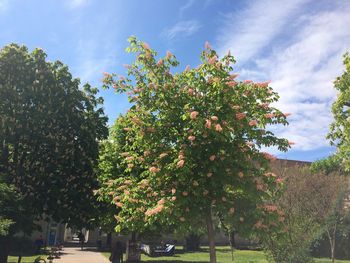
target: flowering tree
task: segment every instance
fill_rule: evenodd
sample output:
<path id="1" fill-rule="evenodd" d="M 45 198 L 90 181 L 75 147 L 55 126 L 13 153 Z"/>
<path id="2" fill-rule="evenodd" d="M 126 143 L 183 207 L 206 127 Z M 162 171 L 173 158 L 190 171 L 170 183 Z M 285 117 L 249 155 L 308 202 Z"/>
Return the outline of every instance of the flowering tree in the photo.
<path id="1" fill-rule="evenodd" d="M 67 223 L 78 228 L 94 224 L 95 203 L 97 203 L 91 189 L 96 188 L 98 184 L 94 170 L 97 164 L 98 154 L 98 140 L 105 138 L 108 132 L 106 125 L 107 119 L 101 106 L 103 100 L 97 97 L 97 90 L 86 84 L 82 90 L 79 86 L 80 81 L 73 78 L 67 67 L 60 61 L 51 62 L 47 61 L 45 53 L 39 49 L 29 52 L 26 47 L 10 44 L 0 50 L 0 129 L 0 185 L 0 191 L 5 190 L 0 196 L 0 217 L 13 221 L 8 227 L 6 236 L 0 236 L 0 263 L 7 262 L 7 246 L 15 233 L 22 232 L 34 223 L 28 219 L 44 219 Z M 23 219 L 27 219 L 24 225 Z"/>
<path id="2" fill-rule="evenodd" d="M 261 206 L 265 200 L 275 193 L 279 181 L 267 170 L 269 161 L 274 160 L 273 156 L 259 150 L 264 146 L 276 146 L 283 151 L 288 149 L 289 143 L 286 139 L 278 138 L 270 131 L 266 130 L 268 124 L 287 124 L 286 115 L 269 105 L 278 100 L 278 95 L 269 87 L 268 82 L 236 81 L 237 74 L 232 74 L 232 63 L 236 62 L 229 52 L 220 60 L 215 51 L 207 44 L 201 55 L 202 64 L 192 70 L 188 65 L 183 72 L 172 74 L 171 69 L 179 64 L 174 55 L 168 51 L 164 58 L 156 59 L 157 53 L 144 43 L 131 36 L 129 51 L 137 54 L 137 59 L 131 66 L 127 65 L 129 78 L 119 77 L 114 74 L 105 73 L 105 87 L 112 87 L 119 93 L 128 92 L 130 101 L 133 105 L 122 119 L 125 142 L 121 147 L 125 171 L 129 176 L 112 179 L 99 192 L 110 197 L 119 208 L 117 231 L 124 229 L 143 231 L 155 224 L 175 225 L 181 228 L 204 221 L 207 227 L 210 247 L 210 262 L 216 262 L 213 222 L 213 215 L 220 213 L 235 216 L 241 224 L 245 223 L 247 212 L 242 203 L 251 204 L 254 208 L 261 207 L 260 212 L 278 216 L 275 209 L 265 209 Z M 254 222 L 255 228 L 266 228 L 270 221 L 262 217 Z"/>

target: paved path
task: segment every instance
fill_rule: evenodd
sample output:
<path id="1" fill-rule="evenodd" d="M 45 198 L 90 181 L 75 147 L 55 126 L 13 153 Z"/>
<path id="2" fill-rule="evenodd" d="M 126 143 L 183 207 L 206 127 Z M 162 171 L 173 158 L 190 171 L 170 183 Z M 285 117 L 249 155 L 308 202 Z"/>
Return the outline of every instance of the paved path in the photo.
<path id="1" fill-rule="evenodd" d="M 52 262 L 55 263 L 109 263 L 108 259 L 105 257 L 100 253 L 88 248 L 87 249 L 82 251 L 80 248 L 76 247 L 72 248 L 65 248 L 63 249 L 63 253 L 60 259 L 56 259 Z"/>

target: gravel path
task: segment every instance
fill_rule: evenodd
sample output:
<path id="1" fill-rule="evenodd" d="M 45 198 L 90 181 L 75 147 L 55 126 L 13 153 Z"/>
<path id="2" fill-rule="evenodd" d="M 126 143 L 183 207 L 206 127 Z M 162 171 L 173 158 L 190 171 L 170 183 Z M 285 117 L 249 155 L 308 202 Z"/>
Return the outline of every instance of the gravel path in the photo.
<path id="1" fill-rule="evenodd" d="M 109 262 L 107 258 L 106 258 L 100 253 L 88 248 L 87 249 L 82 251 L 80 248 L 76 247 L 72 248 L 64 248 L 63 253 L 60 259 L 57 259 L 53 260 L 53 263 L 107 263 Z"/>

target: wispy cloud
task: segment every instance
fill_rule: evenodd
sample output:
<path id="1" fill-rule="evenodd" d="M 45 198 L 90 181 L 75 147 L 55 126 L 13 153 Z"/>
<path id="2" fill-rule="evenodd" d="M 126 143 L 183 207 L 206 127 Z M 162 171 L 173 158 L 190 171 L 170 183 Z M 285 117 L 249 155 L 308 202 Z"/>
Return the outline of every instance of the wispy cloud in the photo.
<path id="1" fill-rule="evenodd" d="M 91 39 L 81 38 L 79 42 L 76 47 L 77 54 L 77 58 L 73 69 L 75 74 L 84 82 L 90 82 L 94 80 L 96 83 L 100 84 L 99 82 L 102 77 L 102 72 L 107 71 L 117 62 L 117 58 L 114 56 L 109 54 L 110 51 L 118 49 L 119 47 L 112 46 L 108 41 L 102 44 L 98 41 Z"/>
<path id="2" fill-rule="evenodd" d="M 192 35 L 198 31 L 201 27 L 200 23 L 196 20 L 189 20 L 187 21 L 181 21 L 177 23 L 172 27 L 165 29 L 162 34 L 167 38 L 170 40 L 171 40 L 179 36 L 184 37 L 186 37 Z"/>
<path id="3" fill-rule="evenodd" d="M 270 0 L 268 1 L 254 1 L 242 11 L 227 14 L 224 19 L 225 23 L 221 31 L 218 41 L 221 47 L 220 51 L 221 53 L 226 52 L 229 48 L 233 52 L 240 62 L 243 63 L 257 54 L 261 50 L 268 45 L 275 36 L 282 31 L 284 26 L 291 21 L 289 20 L 308 0 L 296 0 L 290 1 Z"/>
<path id="4" fill-rule="evenodd" d="M 67 6 L 71 9 L 79 8 L 84 6 L 88 4 L 89 2 L 89 0 L 67 0 L 66 3 Z"/>
<path id="5" fill-rule="evenodd" d="M 180 7 L 179 12 L 179 16 L 182 17 L 185 11 L 188 9 L 194 4 L 195 0 L 188 0 L 184 5 Z"/>
<path id="6" fill-rule="evenodd" d="M 325 138 L 330 124 L 333 118 L 330 109 L 336 95 L 333 85 L 334 79 L 343 72 L 342 55 L 350 46 L 350 32 L 347 27 L 350 23 L 350 5 L 340 1 L 330 9 L 326 10 L 321 9 L 310 14 L 307 10 L 299 11 L 297 19 L 289 13 L 298 11 L 297 6 L 289 7 L 290 12 L 285 13 L 285 7 L 279 6 L 280 12 L 284 15 L 278 15 L 278 20 L 274 18 L 259 18 L 255 20 L 250 16 L 240 23 L 244 25 L 250 23 L 256 25 L 264 21 L 267 36 L 260 34 L 257 27 L 245 27 L 242 32 L 243 36 L 235 38 L 231 37 L 221 37 L 221 49 L 231 49 L 233 54 L 238 54 L 238 60 L 243 60 L 239 67 L 243 78 L 251 78 L 255 80 L 273 80 L 271 85 L 280 95 L 280 99 L 276 106 L 284 111 L 293 113 L 288 127 L 280 127 L 275 130 L 277 134 L 297 143 L 292 149 L 299 150 L 312 150 L 329 145 Z M 286 23 L 296 23 L 293 34 L 277 36 Z M 270 51 L 265 53 L 264 46 L 269 45 Z M 274 14 L 278 13 L 278 8 L 274 7 Z M 298 1 L 299 6 L 302 1 Z"/>

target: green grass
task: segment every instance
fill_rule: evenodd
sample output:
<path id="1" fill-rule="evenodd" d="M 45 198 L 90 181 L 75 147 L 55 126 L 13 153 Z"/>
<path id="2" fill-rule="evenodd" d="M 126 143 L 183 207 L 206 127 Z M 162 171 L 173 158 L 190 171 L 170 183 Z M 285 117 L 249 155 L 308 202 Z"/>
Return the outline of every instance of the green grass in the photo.
<path id="1" fill-rule="evenodd" d="M 22 257 L 22 261 L 20 262 L 25 263 L 33 263 L 34 261 L 39 255 L 35 255 L 33 256 L 26 256 Z M 8 263 L 17 263 L 18 261 L 18 256 L 9 256 L 8 261 Z M 48 255 L 41 255 L 41 257 L 45 259 L 47 261 L 48 261 L 47 259 Z"/>
<path id="2" fill-rule="evenodd" d="M 194 262 L 199 263 L 207 263 L 209 260 L 209 253 L 206 247 L 200 252 L 188 253 L 184 253 L 180 250 L 176 252 L 174 256 L 170 257 L 149 257 L 145 255 L 141 255 L 141 261 L 151 263 L 158 263 L 162 262 L 167 263 L 179 263 L 186 262 L 190 263 Z M 260 251 L 240 250 L 234 250 L 234 263 L 269 263 L 265 257 L 264 253 Z M 229 247 L 217 247 L 217 263 L 232 263 L 231 256 L 231 252 Z M 315 259 L 315 262 L 320 263 L 329 263 L 332 261 L 330 259 L 326 259 Z M 337 263 L 350 263 L 350 260 L 336 260 Z M 109 257 L 111 253 L 103 252 L 104 256 Z"/>

